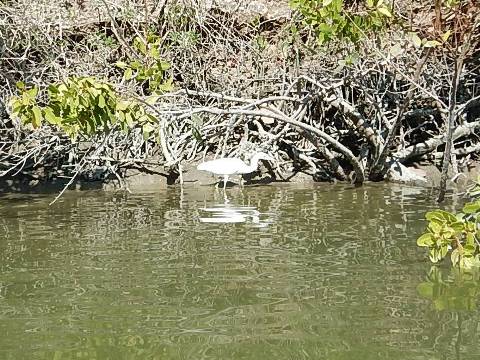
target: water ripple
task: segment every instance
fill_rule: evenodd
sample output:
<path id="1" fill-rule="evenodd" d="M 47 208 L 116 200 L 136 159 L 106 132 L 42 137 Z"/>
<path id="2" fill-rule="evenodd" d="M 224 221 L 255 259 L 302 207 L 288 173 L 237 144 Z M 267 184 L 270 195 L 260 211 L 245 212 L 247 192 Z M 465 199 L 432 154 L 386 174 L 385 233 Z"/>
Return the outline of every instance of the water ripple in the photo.
<path id="1" fill-rule="evenodd" d="M 434 312 L 430 303 L 418 297 L 415 286 L 424 279 L 427 267 L 422 250 L 415 247 L 415 238 L 424 227 L 423 212 L 436 206 L 429 191 L 417 188 L 375 184 L 362 187 L 324 185 L 316 186 L 270 186 L 227 189 L 229 202 L 225 205 L 222 194 L 213 189 L 177 189 L 141 194 L 99 193 L 68 193 L 52 206 L 47 206 L 52 197 L 43 195 L 5 195 L 0 198 L 0 286 L 0 359 L 40 358 L 117 359 L 121 358 L 210 359 L 380 359 L 439 358 L 445 354 L 455 354 L 453 342 L 458 327 L 456 314 Z M 462 353 L 462 359 L 477 359 L 479 336 L 473 333 L 461 341 L 468 352 Z M 478 312 L 461 315 L 465 327 L 473 328 Z M 436 338 L 449 339 L 438 344 Z"/>

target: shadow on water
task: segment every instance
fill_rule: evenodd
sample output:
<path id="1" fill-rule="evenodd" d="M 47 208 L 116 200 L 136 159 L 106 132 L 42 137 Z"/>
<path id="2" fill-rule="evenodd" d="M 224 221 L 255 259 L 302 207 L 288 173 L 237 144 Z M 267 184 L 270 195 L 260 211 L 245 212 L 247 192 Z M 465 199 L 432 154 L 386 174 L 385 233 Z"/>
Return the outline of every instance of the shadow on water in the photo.
<path id="1" fill-rule="evenodd" d="M 50 207 L 50 196 L 1 197 L 0 205 L 0 358 L 97 359 L 198 359 L 423 359 L 479 359 L 478 311 L 476 307 L 434 307 L 436 299 L 425 295 L 454 292 L 435 285 L 420 285 L 433 280 L 424 252 L 414 244 L 425 225 L 424 212 L 435 207 L 434 195 L 423 189 L 393 185 L 375 184 L 358 188 L 336 185 L 227 188 L 229 203 L 225 204 L 222 192 L 211 188 L 186 188 L 139 194 L 89 192 L 69 193 Z M 477 302 L 474 294 L 467 304 Z"/>

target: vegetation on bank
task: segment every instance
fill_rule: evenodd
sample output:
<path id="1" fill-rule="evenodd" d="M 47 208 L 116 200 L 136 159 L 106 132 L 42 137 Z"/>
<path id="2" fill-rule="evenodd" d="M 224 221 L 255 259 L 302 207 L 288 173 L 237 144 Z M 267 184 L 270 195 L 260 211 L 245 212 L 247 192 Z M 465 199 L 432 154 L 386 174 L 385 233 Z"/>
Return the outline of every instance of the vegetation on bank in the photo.
<path id="1" fill-rule="evenodd" d="M 237 15 L 220 8 L 207 8 L 201 4 L 187 6 L 176 1 L 138 3 L 131 0 L 115 6 L 105 2 L 97 8 L 83 2 L 67 1 L 64 5 L 43 3 L 24 10 L 20 2 L 12 0 L 2 6 L 1 100 L 8 106 L 0 124 L 0 177 L 38 181 L 65 178 L 71 183 L 75 178 L 115 179 L 121 183 L 130 168 L 159 172 L 181 182 L 182 165 L 209 156 L 243 156 L 255 149 L 273 153 L 278 161 L 276 167 L 269 170 L 276 179 L 287 179 L 298 170 L 307 173 L 317 180 L 340 180 L 361 183 L 367 180 L 383 180 L 393 164 L 429 161 L 443 168 L 443 190 L 449 175 L 453 175 L 475 158 L 479 148 L 475 133 L 480 126 L 479 73 L 479 5 L 473 0 L 420 1 L 413 9 L 402 2 L 367 0 L 353 4 L 339 0 L 291 0 L 292 16 L 279 19 L 258 15 L 242 20 Z M 451 163 L 453 174 L 447 172 Z"/>
<path id="2" fill-rule="evenodd" d="M 65 83 L 48 85 L 48 97 L 43 106 L 37 101 L 38 87 L 28 89 L 23 82 L 16 83 L 21 95 L 11 99 L 12 114 L 21 119 L 23 125 L 31 125 L 35 129 L 41 127 L 44 121 L 64 132 L 74 141 L 80 136 L 88 138 L 97 133 L 105 133 L 117 127 L 124 131 L 136 126 L 140 126 L 147 139 L 151 131 L 152 124 L 156 123 L 156 118 L 147 112 L 142 104 L 131 99 L 122 99 L 119 93 L 115 91 L 111 84 L 87 77 L 77 78 L 66 78 Z"/>
<path id="3" fill-rule="evenodd" d="M 472 201 L 465 204 L 462 210 L 456 213 L 440 210 L 431 211 L 426 213 L 427 226 L 425 231 L 417 240 L 417 245 L 428 249 L 429 259 L 433 264 L 425 280 L 417 285 L 417 293 L 422 297 L 431 301 L 434 309 L 438 311 L 474 311 L 478 309 L 478 303 L 480 272 L 480 231 L 479 227 L 480 221 L 480 177 L 474 186 L 469 190 L 468 194 Z"/>

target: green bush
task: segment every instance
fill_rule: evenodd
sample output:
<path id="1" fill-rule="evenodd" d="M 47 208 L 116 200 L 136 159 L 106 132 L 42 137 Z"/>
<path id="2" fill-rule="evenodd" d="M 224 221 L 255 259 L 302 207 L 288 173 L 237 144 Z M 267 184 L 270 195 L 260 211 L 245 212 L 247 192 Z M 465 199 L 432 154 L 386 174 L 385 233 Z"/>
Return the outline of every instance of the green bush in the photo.
<path id="1" fill-rule="evenodd" d="M 298 11 L 302 14 L 305 24 L 315 30 L 318 43 L 322 44 L 336 38 L 347 39 L 353 42 L 359 41 L 363 34 L 381 29 L 384 27 L 388 19 L 392 17 L 391 8 L 382 0 L 369 0 L 357 2 L 361 11 L 346 8 L 344 0 L 290 0 L 290 6 Z"/>
<path id="2" fill-rule="evenodd" d="M 159 94 L 173 90 L 173 77 L 167 77 L 167 71 L 171 68 L 171 64 L 161 59 L 159 50 L 161 39 L 158 35 L 151 34 L 147 36 L 146 41 L 137 36 L 133 42 L 133 47 L 139 54 L 139 60 L 134 60 L 127 63 L 120 61 L 115 64 L 124 71 L 124 79 L 128 81 L 134 79 L 142 85 L 145 84 L 150 94 Z"/>
<path id="3" fill-rule="evenodd" d="M 138 101 L 124 99 L 119 96 L 112 85 L 98 80 L 92 77 L 73 77 L 68 79 L 64 83 L 48 85 L 48 99 L 44 106 L 39 105 L 37 98 L 39 91 L 37 87 L 28 89 L 23 82 L 16 83 L 21 95 L 12 98 L 10 102 L 14 115 L 20 118 L 25 125 L 30 124 L 35 128 L 40 127 L 44 121 L 62 130 L 74 140 L 78 135 L 89 136 L 98 133 L 108 131 L 117 125 L 125 131 L 135 126 L 141 126 L 146 137 L 153 129 L 153 124 L 157 122 L 155 117 L 147 113 L 142 105 Z"/>
<path id="4" fill-rule="evenodd" d="M 436 263 L 443 259 L 449 254 L 453 265 L 463 269 L 467 269 L 480 266 L 480 245 L 479 241 L 480 233 L 479 225 L 480 223 L 480 199 L 466 204 L 461 212 L 455 214 L 441 210 L 437 210 L 429 212 L 425 216 L 428 222 L 427 229 L 417 240 L 417 245 L 429 248 L 429 257 L 432 262 Z M 480 187 L 477 182 L 477 184 L 470 194 L 475 197 L 479 192 Z"/>

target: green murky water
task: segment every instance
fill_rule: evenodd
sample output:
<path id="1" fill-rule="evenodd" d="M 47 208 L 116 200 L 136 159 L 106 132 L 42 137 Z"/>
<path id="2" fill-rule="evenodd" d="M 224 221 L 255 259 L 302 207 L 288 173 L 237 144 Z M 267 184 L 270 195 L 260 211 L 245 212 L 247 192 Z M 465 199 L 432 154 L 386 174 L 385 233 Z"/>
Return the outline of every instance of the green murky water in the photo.
<path id="1" fill-rule="evenodd" d="M 478 284 L 464 280 L 449 282 L 453 275 L 445 268 L 443 281 L 427 276 L 430 266 L 425 260 L 424 251 L 415 246 L 416 238 L 425 225 L 422 219 L 425 211 L 435 207 L 433 195 L 426 190 L 390 185 L 352 187 L 323 185 L 315 187 L 269 186 L 226 189 L 231 202 L 224 204 L 222 195 L 211 187 L 138 194 L 82 192 L 67 194 L 51 207 L 52 195 L 12 195 L 0 197 L 0 359 L 480 359 L 479 313 L 476 309 Z"/>

